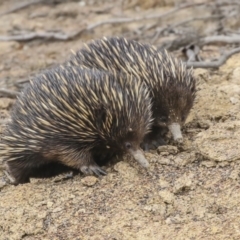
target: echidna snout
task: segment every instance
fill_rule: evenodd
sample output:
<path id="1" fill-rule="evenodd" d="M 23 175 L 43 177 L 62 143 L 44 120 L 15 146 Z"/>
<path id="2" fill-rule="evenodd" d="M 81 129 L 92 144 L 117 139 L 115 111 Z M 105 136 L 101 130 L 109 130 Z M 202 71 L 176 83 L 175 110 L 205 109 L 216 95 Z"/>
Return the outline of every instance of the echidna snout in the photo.
<path id="1" fill-rule="evenodd" d="M 143 167 L 147 168 L 149 165 L 149 163 L 144 156 L 142 151 L 139 149 L 136 150 L 130 149 L 129 152 L 139 164 Z"/>
<path id="2" fill-rule="evenodd" d="M 169 130 L 173 136 L 173 139 L 178 142 L 182 142 L 183 141 L 183 137 L 181 132 L 181 128 L 179 123 L 173 123 L 168 126 Z"/>

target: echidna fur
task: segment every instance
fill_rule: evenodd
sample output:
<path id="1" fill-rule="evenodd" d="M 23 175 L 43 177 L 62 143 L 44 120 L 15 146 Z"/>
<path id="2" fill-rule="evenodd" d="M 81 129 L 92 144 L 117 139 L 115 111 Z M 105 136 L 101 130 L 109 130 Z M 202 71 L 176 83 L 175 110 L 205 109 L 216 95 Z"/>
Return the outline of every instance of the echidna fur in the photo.
<path id="1" fill-rule="evenodd" d="M 48 177 L 70 169 L 76 169 L 86 174 L 92 174 L 101 175 L 106 173 L 98 166 L 116 155 L 121 155 L 128 152 L 141 164 L 147 168 L 148 163 L 139 146 L 145 134 L 149 132 L 152 120 L 151 101 L 148 88 L 134 77 L 129 77 L 126 81 L 124 74 L 107 73 L 96 70 L 89 70 L 76 67 L 65 67 L 61 66 L 54 69 L 46 71 L 31 80 L 18 98 L 13 108 L 10 120 L 4 132 L 0 146 L 0 154 L 10 174 L 15 179 L 14 184 L 29 182 L 29 177 Z M 56 170 L 47 169 L 55 166 Z"/>
<path id="2" fill-rule="evenodd" d="M 173 57 L 165 50 L 157 50 L 155 47 L 132 40 L 128 40 L 122 37 L 115 37 L 105 38 L 92 41 L 75 53 L 65 64 L 72 66 L 84 66 L 88 68 L 95 68 L 111 72 L 116 71 L 132 74 L 142 81 L 145 82 L 151 91 L 151 96 L 153 100 L 154 131 L 147 136 L 153 136 L 153 140 L 162 131 L 167 127 L 171 132 L 175 140 L 182 141 L 182 136 L 180 127 L 184 124 L 187 117 L 193 105 L 196 93 L 196 83 L 192 69 L 187 69 L 183 62 Z"/>

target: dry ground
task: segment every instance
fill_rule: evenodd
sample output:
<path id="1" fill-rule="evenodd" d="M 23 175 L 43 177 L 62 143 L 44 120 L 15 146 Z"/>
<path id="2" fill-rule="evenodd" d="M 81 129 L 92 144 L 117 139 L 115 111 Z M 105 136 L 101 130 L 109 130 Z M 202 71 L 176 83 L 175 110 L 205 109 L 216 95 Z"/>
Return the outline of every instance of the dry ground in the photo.
<path id="1" fill-rule="evenodd" d="M 130 159 L 126 157 L 117 163 L 106 167 L 108 175 L 100 179 L 78 175 L 66 180 L 64 176 L 43 180 L 32 179 L 31 183 L 15 187 L 4 183 L 4 173 L 0 171 L 1 180 L 0 185 L 0 240 L 24 239 L 28 240 L 45 239 L 160 239 L 240 239 L 240 53 L 229 59 L 226 64 L 216 70 L 209 70 L 195 69 L 199 84 L 196 104 L 187 120 L 184 130 L 185 144 L 180 148 L 171 145 L 145 154 L 151 165 L 148 171 L 142 169 Z M 70 49 L 76 50 L 82 46 L 82 42 L 105 35 L 114 35 L 124 33 L 126 29 L 134 28 L 135 24 L 123 25 L 105 26 L 71 41 L 48 41 L 38 40 L 27 42 L 0 42 L 0 87 L 17 90 L 13 84 L 39 70 L 64 61 L 70 54 Z M 70 32 L 85 26 L 89 21 L 94 22 L 121 14 L 118 6 L 113 3 L 111 12 L 106 10 L 101 13 L 100 9 L 107 9 L 108 5 L 89 5 L 83 6 L 78 2 L 60 4 L 55 6 L 42 4 L 29 7 L 20 11 L 0 17 L 0 35 L 9 35 L 16 31 L 42 31 L 50 30 Z M 14 100 L 9 98 L 0 98 L 1 125 L 5 122 Z M 126 10 L 125 14 L 138 15 L 142 12 L 157 12 L 164 11 L 170 8 L 159 5 L 152 9 L 137 10 L 132 7 Z M 0 11 L 4 11 L 19 1 L 3 1 Z M 188 9 L 189 16 L 195 14 Z"/>

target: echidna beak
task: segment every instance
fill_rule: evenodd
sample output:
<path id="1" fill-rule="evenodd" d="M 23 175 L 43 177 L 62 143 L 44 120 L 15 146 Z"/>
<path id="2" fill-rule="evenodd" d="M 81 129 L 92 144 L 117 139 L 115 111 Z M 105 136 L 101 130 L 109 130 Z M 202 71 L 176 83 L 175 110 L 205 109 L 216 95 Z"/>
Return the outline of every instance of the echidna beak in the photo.
<path id="1" fill-rule="evenodd" d="M 139 149 L 135 150 L 129 150 L 130 153 L 138 163 L 142 166 L 146 168 L 149 166 L 149 163 L 144 156 L 143 152 Z"/>
<path id="2" fill-rule="evenodd" d="M 168 126 L 169 130 L 172 134 L 175 141 L 180 142 L 184 141 L 183 140 L 183 137 L 181 131 L 180 124 L 178 123 L 173 123 Z"/>

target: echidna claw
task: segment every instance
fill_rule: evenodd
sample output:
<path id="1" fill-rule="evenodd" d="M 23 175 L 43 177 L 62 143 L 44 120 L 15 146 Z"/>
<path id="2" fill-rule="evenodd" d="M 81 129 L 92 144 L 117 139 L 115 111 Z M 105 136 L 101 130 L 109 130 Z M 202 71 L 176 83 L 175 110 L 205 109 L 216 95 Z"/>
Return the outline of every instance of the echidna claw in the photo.
<path id="1" fill-rule="evenodd" d="M 150 151 L 149 150 L 149 144 L 147 143 L 143 143 L 142 145 L 142 149 L 146 152 Z"/>
<path id="2" fill-rule="evenodd" d="M 12 184 L 14 184 L 16 180 L 10 175 L 8 171 L 4 170 L 4 172 L 6 176 L 8 181 Z"/>
<path id="3" fill-rule="evenodd" d="M 87 166 L 80 167 L 82 168 L 80 169 L 83 174 L 88 175 L 92 175 L 94 174 L 98 176 L 99 177 L 103 175 L 104 175 L 108 174 L 101 168 L 97 165 L 91 165 Z"/>
<path id="4" fill-rule="evenodd" d="M 104 170 L 99 167 L 98 169 L 92 169 L 93 172 L 99 177 L 103 175 L 106 175 L 107 174 Z"/>
<path id="5" fill-rule="evenodd" d="M 162 145 L 166 145 L 166 143 L 162 137 L 159 137 L 153 140 L 150 140 L 146 141 L 141 144 L 142 149 L 146 152 L 149 152 L 150 148 L 152 150 L 156 149 L 160 146 Z"/>

